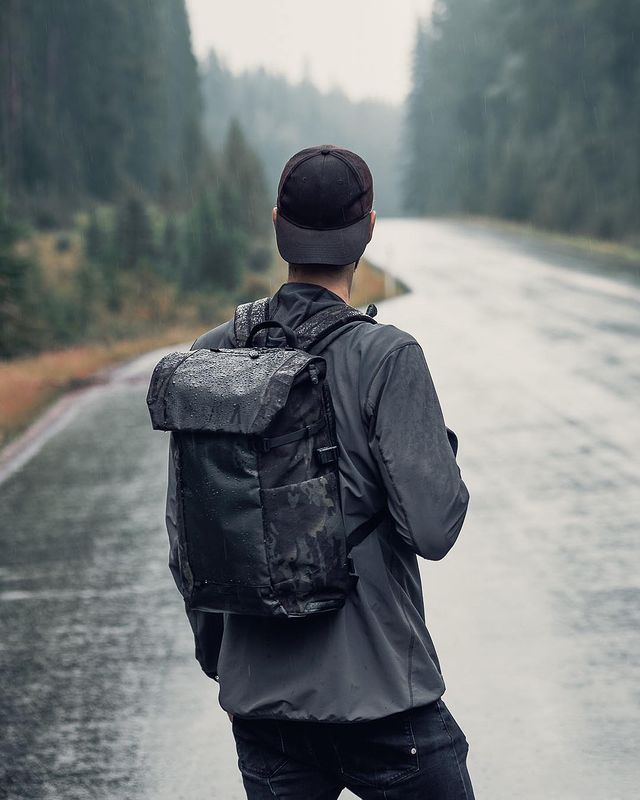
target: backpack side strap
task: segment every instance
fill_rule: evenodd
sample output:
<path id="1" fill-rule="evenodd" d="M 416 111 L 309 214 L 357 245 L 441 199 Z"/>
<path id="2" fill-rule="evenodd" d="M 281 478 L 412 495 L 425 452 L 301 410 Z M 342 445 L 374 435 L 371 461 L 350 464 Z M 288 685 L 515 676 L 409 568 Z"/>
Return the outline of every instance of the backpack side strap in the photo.
<path id="1" fill-rule="evenodd" d="M 234 316 L 234 334 L 236 347 L 244 347 L 249 336 L 251 329 L 257 324 L 266 321 L 268 318 L 269 297 L 265 297 L 260 299 L 237 306 Z"/>
<path id="2" fill-rule="evenodd" d="M 352 549 L 364 541 L 372 532 L 376 530 L 387 517 L 390 517 L 390 513 L 386 505 L 351 532 L 346 539 L 347 562 L 352 588 L 357 585 L 359 578 L 351 554 Z"/>
<path id="3" fill-rule="evenodd" d="M 319 312 L 308 318 L 295 329 L 299 348 L 309 352 L 313 347 L 317 345 L 327 336 L 345 325 L 356 321 L 377 324 L 373 317 L 362 313 L 357 309 L 346 304 L 342 304 Z"/>
<path id="4" fill-rule="evenodd" d="M 355 547 L 365 540 L 382 522 L 389 514 L 388 509 L 385 502 L 385 506 L 364 522 L 353 530 L 347 537 L 347 551 L 348 553 Z"/>

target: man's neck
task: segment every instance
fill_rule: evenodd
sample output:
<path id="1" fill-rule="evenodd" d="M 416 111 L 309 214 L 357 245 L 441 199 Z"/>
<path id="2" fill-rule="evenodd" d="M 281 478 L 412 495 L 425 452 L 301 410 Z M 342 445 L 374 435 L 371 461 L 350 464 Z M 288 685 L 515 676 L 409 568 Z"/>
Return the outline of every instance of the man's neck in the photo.
<path id="1" fill-rule="evenodd" d="M 316 285 L 327 289 L 340 297 L 346 303 L 350 303 L 350 294 L 344 286 L 329 282 L 322 282 L 317 280 L 305 279 L 304 280 L 297 277 L 295 278 L 289 278 L 286 283 L 302 283 Z"/>

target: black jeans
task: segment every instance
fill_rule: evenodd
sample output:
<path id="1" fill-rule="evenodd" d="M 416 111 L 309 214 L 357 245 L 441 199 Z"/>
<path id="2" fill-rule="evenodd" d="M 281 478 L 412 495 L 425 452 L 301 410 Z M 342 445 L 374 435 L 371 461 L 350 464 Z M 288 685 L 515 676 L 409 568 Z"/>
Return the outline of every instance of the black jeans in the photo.
<path id="1" fill-rule="evenodd" d="M 249 800 L 335 800 L 346 787 L 363 800 L 471 800 L 474 796 L 466 764 L 468 745 L 464 734 L 441 699 L 428 705 L 373 721 L 337 724 L 233 718 L 233 728 L 244 786 Z"/>

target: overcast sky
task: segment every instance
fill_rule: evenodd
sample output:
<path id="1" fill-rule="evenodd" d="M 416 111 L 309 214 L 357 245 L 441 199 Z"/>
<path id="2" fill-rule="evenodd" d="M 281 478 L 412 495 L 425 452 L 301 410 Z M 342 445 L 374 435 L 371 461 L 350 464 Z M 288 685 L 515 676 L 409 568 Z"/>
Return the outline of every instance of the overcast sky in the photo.
<path id="1" fill-rule="evenodd" d="M 324 90 L 338 85 L 353 99 L 373 97 L 399 102 L 403 101 L 409 86 L 411 58 L 417 16 L 427 13 L 432 0 L 394 0 L 390 2 L 367 0 L 323 0 L 317 3 L 301 0 L 187 0 L 195 54 L 202 60 L 212 46 L 234 71 L 260 65 L 298 81 L 306 71 L 309 78 Z"/>

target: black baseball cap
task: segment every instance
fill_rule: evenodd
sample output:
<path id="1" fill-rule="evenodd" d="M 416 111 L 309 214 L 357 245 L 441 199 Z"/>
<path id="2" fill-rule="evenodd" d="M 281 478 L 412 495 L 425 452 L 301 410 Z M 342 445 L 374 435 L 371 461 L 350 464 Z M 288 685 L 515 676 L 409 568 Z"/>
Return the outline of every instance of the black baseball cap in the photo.
<path id="1" fill-rule="evenodd" d="M 308 264 L 346 265 L 360 259 L 369 240 L 370 216 L 373 203 L 373 178 L 365 161 L 354 152 L 332 145 L 319 145 L 304 149 L 292 156 L 285 165 L 278 185 L 277 214 L 275 227 L 278 249 L 283 259 L 289 263 Z"/>

